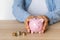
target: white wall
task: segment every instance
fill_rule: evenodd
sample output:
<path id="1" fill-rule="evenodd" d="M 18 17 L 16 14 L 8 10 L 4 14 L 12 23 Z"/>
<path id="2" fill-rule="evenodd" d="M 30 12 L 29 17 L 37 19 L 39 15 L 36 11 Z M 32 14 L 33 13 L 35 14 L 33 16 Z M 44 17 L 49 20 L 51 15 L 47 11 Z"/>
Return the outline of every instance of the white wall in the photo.
<path id="1" fill-rule="evenodd" d="M 12 13 L 12 8 L 13 0 L 0 0 L 0 20 L 15 20 L 15 18 Z"/>

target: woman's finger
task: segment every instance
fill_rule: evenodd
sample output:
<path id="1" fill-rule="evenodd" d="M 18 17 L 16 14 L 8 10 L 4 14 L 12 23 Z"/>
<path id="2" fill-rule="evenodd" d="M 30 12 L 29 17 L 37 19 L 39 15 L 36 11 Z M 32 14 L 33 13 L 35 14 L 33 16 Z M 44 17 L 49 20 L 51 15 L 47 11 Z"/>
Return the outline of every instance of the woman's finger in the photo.
<path id="1" fill-rule="evenodd" d="M 43 31 L 41 32 L 44 32 L 45 31 L 48 24 L 48 19 L 44 16 L 42 16 L 44 19 Z"/>

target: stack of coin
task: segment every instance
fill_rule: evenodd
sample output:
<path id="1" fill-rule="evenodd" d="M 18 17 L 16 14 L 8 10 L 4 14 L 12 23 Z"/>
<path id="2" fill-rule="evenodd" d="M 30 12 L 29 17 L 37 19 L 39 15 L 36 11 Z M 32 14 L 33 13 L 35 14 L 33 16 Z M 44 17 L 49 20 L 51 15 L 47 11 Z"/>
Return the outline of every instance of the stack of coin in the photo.
<path id="1" fill-rule="evenodd" d="M 26 34 L 26 32 L 22 32 L 22 35 L 25 36 Z"/>
<path id="2" fill-rule="evenodd" d="M 26 36 L 26 32 L 16 31 L 18 32 L 13 32 L 12 35 L 17 37 L 18 36 L 22 36 L 20 35 Z"/>

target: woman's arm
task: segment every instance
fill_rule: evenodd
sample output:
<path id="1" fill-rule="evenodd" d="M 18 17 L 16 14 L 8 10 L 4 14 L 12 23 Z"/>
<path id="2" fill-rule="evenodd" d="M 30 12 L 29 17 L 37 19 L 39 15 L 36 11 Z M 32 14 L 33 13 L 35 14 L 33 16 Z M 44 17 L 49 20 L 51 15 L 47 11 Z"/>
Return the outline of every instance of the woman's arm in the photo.
<path id="1" fill-rule="evenodd" d="M 48 17 L 50 22 L 49 23 L 49 24 L 53 24 L 60 21 L 60 9 L 56 10 L 51 12 L 49 12 L 44 16 L 47 16 Z"/>
<path id="2" fill-rule="evenodd" d="M 13 9 L 13 13 L 17 20 L 21 22 L 24 22 L 27 17 L 31 15 L 26 11 L 24 9 L 24 0 L 14 0 Z"/>

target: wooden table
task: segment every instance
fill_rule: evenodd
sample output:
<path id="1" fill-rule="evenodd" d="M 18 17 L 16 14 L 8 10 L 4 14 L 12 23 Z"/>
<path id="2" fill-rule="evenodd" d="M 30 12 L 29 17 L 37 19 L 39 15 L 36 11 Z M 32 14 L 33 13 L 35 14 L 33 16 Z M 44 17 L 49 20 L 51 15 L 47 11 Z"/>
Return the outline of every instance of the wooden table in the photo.
<path id="1" fill-rule="evenodd" d="M 8 21 L 9 20 L 3 20 L 1 21 L 0 19 L 0 40 L 60 40 L 60 22 L 53 25 L 49 26 L 48 30 L 44 33 L 46 34 L 39 35 L 41 34 L 28 34 L 25 36 L 17 36 L 19 37 L 12 36 L 12 33 L 18 31 L 26 31 L 24 24 L 14 20 L 10 21 L 12 20 Z"/>

